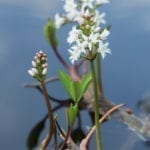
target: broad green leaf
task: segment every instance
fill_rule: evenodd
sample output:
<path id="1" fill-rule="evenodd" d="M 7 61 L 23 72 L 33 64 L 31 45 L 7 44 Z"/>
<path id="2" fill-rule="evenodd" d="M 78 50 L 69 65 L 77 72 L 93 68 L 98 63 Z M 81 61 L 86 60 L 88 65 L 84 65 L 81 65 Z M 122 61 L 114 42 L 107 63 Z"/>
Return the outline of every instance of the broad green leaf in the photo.
<path id="1" fill-rule="evenodd" d="M 70 83 L 71 92 L 73 100 L 76 102 L 78 101 L 81 90 L 80 82 L 74 82 Z"/>
<path id="2" fill-rule="evenodd" d="M 82 85 L 80 84 L 81 80 L 80 82 L 75 82 L 74 86 L 75 86 L 76 97 L 75 101 L 78 102 L 81 98 L 82 97 L 81 92 Z"/>
<path id="3" fill-rule="evenodd" d="M 79 102 L 79 101 L 83 95 L 92 79 L 91 74 L 89 73 L 85 75 L 84 75 L 81 81 L 79 82 L 74 82 L 70 83 L 71 93 L 72 97 L 75 102 Z"/>
<path id="4" fill-rule="evenodd" d="M 56 30 L 54 22 L 50 19 L 49 19 L 47 23 L 44 27 L 44 34 L 47 40 L 55 51 L 56 48 L 57 46 L 56 34 Z"/>
<path id="5" fill-rule="evenodd" d="M 79 83 L 80 89 L 79 87 L 80 92 L 78 96 L 77 101 L 79 101 L 87 89 L 87 88 L 89 84 L 92 80 L 92 78 L 91 73 L 87 73 L 89 74 L 84 75 L 81 81 L 80 80 L 80 85 Z"/>
<path id="6" fill-rule="evenodd" d="M 75 105 L 71 105 L 67 110 L 68 124 L 69 127 L 72 128 L 75 122 L 77 116 L 78 110 L 78 104 L 76 103 Z"/>
<path id="7" fill-rule="evenodd" d="M 59 71 L 58 74 L 59 78 L 63 85 L 65 89 L 69 95 L 75 102 L 79 102 L 79 101 L 83 95 L 92 79 L 91 75 L 90 73 L 83 76 L 82 80 L 79 82 L 73 82 L 68 74 L 64 73 L 66 72 Z"/>
<path id="8" fill-rule="evenodd" d="M 72 91 L 71 83 L 73 82 L 68 74 L 62 71 L 58 71 L 58 76 L 64 87 L 66 91 L 69 95 L 72 99 L 73 98 L 72 95 L 71 89 Z"/>
<path id="9" fill-rule="evenodd" d="M 73 82 L 70 82 L 69 86 L 70 84 L 70 92 L 71 98 L 75 101 L 76 101 L 77 95 L 76 95 L 75 82 L 71 81 Z"/>

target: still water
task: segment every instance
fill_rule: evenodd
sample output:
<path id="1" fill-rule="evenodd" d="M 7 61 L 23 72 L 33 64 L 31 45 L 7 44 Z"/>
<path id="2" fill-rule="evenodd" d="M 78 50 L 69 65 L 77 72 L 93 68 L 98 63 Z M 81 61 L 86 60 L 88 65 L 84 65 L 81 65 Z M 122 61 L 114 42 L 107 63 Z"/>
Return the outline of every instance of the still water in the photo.
<path id="1" fill-rule="evenodd" d="M 50 48 L 44 38 L 42 29 L 47 20 L 48 17 L 52 17 L 61 8 L 62 2 L 58 0 L 55 1 L 49 0 L 42 1 L 38 0 L 29 1 L 11 0 L 0 0 L 0 74 L 0 121 L 0 147 L 4 150 L 21 150 L 26 149 L 25 142 L 29 131 L 36 122 L 44 116 L 45 112 L 45 106 L 43 102 L 43 97 L 36 91 L 32 89 L 26 89 L 23 87 L 24 83 L 29 83 L 35 81 L 28 75 L 27 71 L 30 67 L 32 58 L 35 52 L 40 49 L 44 50 L 49 55 L 49 76 L 55 76 L 57 70 L 62 68 L 60 64 L 56 60 Z M 103 63 L 103 84 L 106 97 L 110 99 L 116 104 L 123 103 L 137 114 L 140 114 L 136 106 L 139 99 L 146 93 L 150 92 L 150 57 L 150 24 L 149 20 L 150 10 L 150 3 L 146 0 L 142 2 L 133 0 L 132 2 L 128 0 L 120 2 L 121 1 L 117 0 L 102 8 L 106 11 L 108 24 L 112 25 L 111 31 L 111 35 L 109 39 L 112 55 L 107 56 Z M 136 134 L 123 125 L 114 120 L 112 120 L 103 124 L 102 127 L 103 141 L 105 150 L 146 150 L 150 149 L 150 146 L 142 141 L 140 139 Z M 67 29 L 64 28 L 58 31 L 59 39 L 59 46 L 62 51 L 64 51 L 64 55 L 67 59 L 68 55 L 66 50 L 68 46 L 65 39 L 67 35 Z M 56 89 L 62 91 L 61 87 L 54 84 L 48 87 L 52 95 L 57 96 Z M 63 97 L 63 92 L 60 92 L 60 97 L 57 98 Z M 92 149 L 95 144 L 91 144 Z"/>

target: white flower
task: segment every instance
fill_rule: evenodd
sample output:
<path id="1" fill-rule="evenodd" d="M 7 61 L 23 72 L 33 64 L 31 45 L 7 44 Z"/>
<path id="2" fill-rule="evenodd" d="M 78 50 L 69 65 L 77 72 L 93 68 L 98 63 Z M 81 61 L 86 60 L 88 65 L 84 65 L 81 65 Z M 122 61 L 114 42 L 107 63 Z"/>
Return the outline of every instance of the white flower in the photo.
<path id="1" fill-rule="evenodd" d="M 100 37 L 99 33 L 96 33 L 92 32 L 89 36 L 83 35 L 82 36 L 82 41 L 83 39 L 82 44 L 85 50 L 86 49 L 88 48 L 91 52 L 93 45 L 94 45 L 99 42 L 100 38 Z"/>
<path id="2" fill-rule="evenodd" d="M 82 0 L 82 9 L 85 9 L 86 7 L 93 8 L 93 4 L 94 0 Z"/>
<path id="3" fill-rule="evenodd" d="M 109 3 L 109 0 L 96 0 L 96 2 L 98 5 L 101 4 L 99 5 Z"/>
<path id="4" fill-rule="evenodd" d="M 70 21 L 74 21 L 75 19 L 80 13 L 76 8 L 77 8 L 77 4 L 73 1 L 75 0 L 65 0 L 64 10 L 66 11 L 66 18 Z"/>
<path id="5" fill-rule="evenodd" d="M 89 9 L 85 9 L 87 10 L 83 10 L 82 14 L 83 13 L 82 15 L 85 17 L 90 17 L 92 15 Z"/>
<path id="6" fill-rule="evenodd" d="M 101 34 L 97 33 L 92 32 L 89 37 L 90 41 L 94 44 L 98 43 L 100 39 L 100 35 Z"/>
<path id="7" fill-rule="evenodd" d="M 98 9 L 96 8 L 102 4 L 107 3 L 110 1 L 108 0 L 82 0 L 78 1 L 72 0 L 64 0 L 65 3 L 64 8 L 65 12 L 64 17 L 67 21 L 73 23 L 77 23 L 77 25 L 72 27 L 71 31 L 68 34 L 67 42 L 71 45 L 71 48 L 68 50 L 70 55 L 69 59 L 71 60 L 71 64 L 78 60 L 81 56 L 85 54 L 89 51 L 99 52 L 103 58 L 105 57 L 107 53 L 111 53 L 110 49 L 108 47 L 108 43 L 103 43 L 104 40 L 106 40 L 110 33 L 106 27 L 100 34 L 101 29 L 100 25 L 106 23 L 105 18 L 105 13 L 100 13 Z M 60 22 L 63 22 L 58 15 L 55 16 L 59 19 L 58 24 L 58 25 L 63 23 Z"/>
<path id="8" fill-rule="evenodd" d="M 75 47 L 70 47 L 72 48 L 68 50 L 70 54 L 70 57 L 69 58 L 72 64 L 74 64 L 74 62 L 78 60 L 80 56 L 80 52 L 77 47 L 78 46 L 73 46 Z"/>
<path id="9" fill-rule="evenodd" d="M 109 43 L 107 42 L 108 43 L 104 43 L 101 41 L 100 40 L 99 45 L 98 52 L 101 53 L 102 58 L 104 59 L 107 53 L 110 54 L 111 54 L 111 51 L 108 47 Z"/>
<path id="10" fill-rule="evenodd" d="M 77 15 L 74 20 L 75 21 L 76 21 L 80 24 L 78 25 L 82 25 L 83 24 L 85 19 L 83 18 L 82 14 Z"/>
<path id="11" fill-rule="evenodd" d="M 74 9 L 76 9 L 77 5 L 74 1 L 75 0 L 65 0 L 64 10 L 67 12 L 70 12 Z"/>
<path id="12" fill-rule="evenodd" d="M 76 10 L 74 8 L 73 10 L 67 13 L 66 16 L 67 19 L 72 22 L 72 21 L 76 21 L 76 19 L 80 14 L 81 13 Z"/>
<path id="13" fill-rule="evenodd" d="M 84 49 L 87 49 L 91 51 L 92 50 L 92 46 L 93 46 L 92 42 L 88 41 L 88 39 L 82 42 L 82 44 Z"/>
<path id="14" fill-rule="evenodd" d="M 104 20 L 105 14 L 106 13 L 101 13 L 100 15 L 99 11 L 95 11 L 94 22 L 98 23 L 97 24 L 97 25 L 104 24 L 106 23 L 105 18 Z"/>
<path id="15" fill-rule="evenodd" d="M 79 37 L 82 33 L 83 32 L 75 27 L 77 26 L 73 26 L 71 31 L 69 33 L 67 40 L 68 43 L 71 44 L 79 39 Z"/>
<path id="16" fill-rule="evenodd" d="M 78 40 L 77 43 L 71 47 L 72 48 L 68 50 L 70 54 L 69 60 L 70 59 L 72 64 L 74 64 L 74 62 L 78 60 L 81 56 L 82 53 L 86 53 L 84 45 L 84 41 L 83 43 L 80 43 Z"/>
<path id="17" fill-rule="evenodd" d="M 110 34 L 110 32 L 105 28 L 101 34 L 101 36 L 100 34 L 101 40 L 105 40 Z"/>
<path id="18" fill-rule="evenodd" d="M 92 32 L 99 32 L 100 31 L 100 27 L 98 26 L 96 27 L 94 26 L 91 28 Z"/>
<path id="19" fill-rule="evenodd" d="M 65 18 L 59 16 L 58 12 L 55 16 L 55 25 L 57 29 L 61 27 L 65 22 L 66 21 Z"/>

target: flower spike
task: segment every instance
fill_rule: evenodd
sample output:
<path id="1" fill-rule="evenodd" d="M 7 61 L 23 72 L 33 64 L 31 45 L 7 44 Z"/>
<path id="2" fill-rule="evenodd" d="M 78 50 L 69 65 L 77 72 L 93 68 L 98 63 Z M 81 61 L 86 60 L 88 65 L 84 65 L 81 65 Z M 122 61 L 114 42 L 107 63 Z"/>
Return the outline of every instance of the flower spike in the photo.
<path id="1" fill-rule="evenodd" d="M 32 62 L 32 68 L 29 70 L 28 71 L 29 74 L 36 79 L 41 82 L 44 82 L 46 78 L 47 68 L 48 67 L 47 60 L 47 56 L 44 52 L 40 50 L 40 51 L 36 53 Z"/>

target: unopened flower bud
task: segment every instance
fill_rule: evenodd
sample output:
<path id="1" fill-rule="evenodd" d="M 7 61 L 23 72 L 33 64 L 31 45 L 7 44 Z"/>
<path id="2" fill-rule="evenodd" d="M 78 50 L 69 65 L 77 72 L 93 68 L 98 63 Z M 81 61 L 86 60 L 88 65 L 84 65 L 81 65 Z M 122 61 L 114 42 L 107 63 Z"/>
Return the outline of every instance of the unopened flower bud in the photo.
<path id="1" fill-rule="evenodd" d="M 33 70 L 28 70 L 28 72 L 33 78 L 34 74 L 32 71 Z"/>
<path id="2" fill-rule="evenodd" d="M 38 75 L 38 72 L 36 68 L 30 68 L 32 69 L 28 70 L 28 72 L 33 78 L 37 73 Z"/>
<path id="3" fill-rule="evenodd" d="M 32 61 L 32 66 L 35 67 L 36 67 L 36 62 L 34 61 Z"/>
<path id="4" fill-rule="evenodd" d="M 37 56 L 39 58 L 43 55 L 40 53 L 38 53 Z"/>
<path id="5" fill-rule="evenodd" d="M 47 63 L 46 63 L 42 65 L 43 68 L 47 68 L 48 64 L 47 66 Z"/>
<path id="6" fill-rule="evenodd" d="M 47 71 L 47 68 L 44 68 L 42 72 L 43 75 L 46 75 Z"/>
<path id="7" fill-rule="evenodd" d="M 85 27 L 88 31 L 90 29 L 90 25 L 87 24 Z"/>
<path id="8" fill-rule="evenodd" d="M 38 53 L 43 55 L 44 54 L 42 50 L 41 49 Z"/>
<path id="9" fill-rule="evenodd" d="M 39 64 L 40 62 L 40 60 L 38 59 L 36 59 L 36 63 Z"/>
<path id="10" fill-rule="evenodd" d="M 46 59 L 47 58 L 43 56 L 41 59 L 41 60 L 45 61 Z"/>

